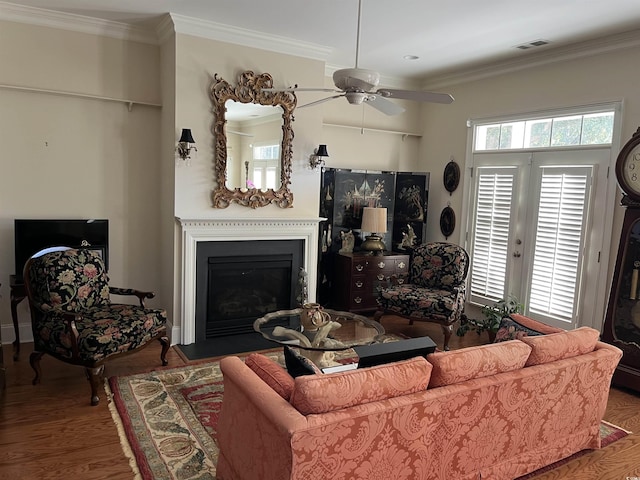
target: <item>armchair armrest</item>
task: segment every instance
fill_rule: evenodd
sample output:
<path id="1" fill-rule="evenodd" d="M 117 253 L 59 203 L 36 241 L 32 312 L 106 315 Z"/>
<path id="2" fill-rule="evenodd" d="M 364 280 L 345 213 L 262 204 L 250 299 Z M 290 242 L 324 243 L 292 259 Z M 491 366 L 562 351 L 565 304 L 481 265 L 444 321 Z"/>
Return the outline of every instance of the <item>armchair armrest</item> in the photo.
<path id="1" fill-rule="evenodd" d="M 142 291 L 134 289 L 130 289 L 109 286 L 109 293 L 115 295 L 132 296 L 136 296 L 139 300 L 141 307 L 145 307 L 144 301 L 148 298 L 155 298 L 155 292 Z"/>

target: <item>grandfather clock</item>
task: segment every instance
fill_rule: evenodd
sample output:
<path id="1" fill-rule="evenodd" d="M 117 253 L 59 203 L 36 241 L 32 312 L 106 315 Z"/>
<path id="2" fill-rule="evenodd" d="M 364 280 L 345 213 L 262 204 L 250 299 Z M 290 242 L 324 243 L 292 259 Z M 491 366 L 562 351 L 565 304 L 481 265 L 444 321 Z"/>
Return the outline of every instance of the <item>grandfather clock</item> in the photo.
<path id="1" fill-rule="evenodd" d="M 616 164 L 616 178 L 623 192 L 621 204 L 626 209 L 624 219 L 605 321 L 602 334 L 603 340 L 620 348 L 623 352 L 623 356 L 613 378 L 614 384 L 640 391 L 640 247 L 640 127 L 619 153 Z"/>

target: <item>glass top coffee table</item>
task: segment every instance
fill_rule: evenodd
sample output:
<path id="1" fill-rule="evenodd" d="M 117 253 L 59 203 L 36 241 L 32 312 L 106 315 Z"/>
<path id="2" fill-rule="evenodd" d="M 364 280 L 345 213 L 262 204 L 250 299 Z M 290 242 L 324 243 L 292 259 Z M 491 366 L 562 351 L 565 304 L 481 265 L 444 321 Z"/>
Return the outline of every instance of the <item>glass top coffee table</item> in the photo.
<path id="1" fill-rule="evenodd" d="M 371 344 L 380 341 L 385 332 L 382 324 L 363 316 L 349 312 L 337 311 L 329 309 L 321 309 L 327 314 L 325 323 L 317 328 L 304 328 L 302 322 L 303 308 L 289 310 L 283 310 L 267 314 L 254 322 L 254 330 L 262 334 L 264 338 L 283 345 L 293 346 L 302 350 L 303 354 L 321 368 L 337 364 L 333 360 L 335 352 L 348 349 L 354 346 Z"/>

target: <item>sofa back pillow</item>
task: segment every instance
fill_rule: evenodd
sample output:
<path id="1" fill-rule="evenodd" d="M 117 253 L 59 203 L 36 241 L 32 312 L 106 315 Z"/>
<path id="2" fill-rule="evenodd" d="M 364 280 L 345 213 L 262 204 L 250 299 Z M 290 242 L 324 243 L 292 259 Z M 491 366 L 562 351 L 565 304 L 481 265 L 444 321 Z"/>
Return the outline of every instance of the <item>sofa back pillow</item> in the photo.
<path id="1" fill-rule="evenodd" d="M 275 391 L 286 400 L 289 401 L 294 385 L 294 379 L 282 366 L 263 355 L 255 353 L 248 356 L 245 360 L 245 365 L 249 368 Z"/>
<path id="2" fill-rule="evenodd" d="M 545 324 L 520 314 L 512 314 L 501 319 L 499 327 L 496 333 L 495 342 L 503 342 L 503 341 L 519 339 L 526 336 L 534 336 L 550 334 L 564 331 L 565 330 Z"/>
<path id="3" fill-rule="evenodd" d="M 290 403 L 303 415 L 324 413 L 345 408 L 352 406 L 400 396 L 425 390 L 429 382 L 432 367 L 422 356 L 411 359 L 372 367 L 331 374 L 302 376 L 295 378 L 293 392 L 291 396 Z"/>
<path id="4" fill-rule="evenodd" d="M 523 368 L 531 351 L 530 347 L 517 340 L 503 342 L 429 354 L 426 359 L 433 365 L 429 388 L 431 388 L 463 382 L 475 378 L 480 378 Z"/>
<path id="5" fill-rule="evenodd" d="M 529 366 L 547 363 L 588 353 L 594 350 L 600 335 L 600 331 L 587 327 L 582 327 L 577 329 L 535 337 L 524 337 L 519 340 L 532 348 L 531 353 L 525 365 Z"/>
<path id="6" fill-rule="evenodd" d="M 322 373 L 321 371 L 314 363 L 299 352 L 288 346 L 284 346 L 284 359 L 287 372 L 294 378 L 304 375 L 312 375 Z"/>

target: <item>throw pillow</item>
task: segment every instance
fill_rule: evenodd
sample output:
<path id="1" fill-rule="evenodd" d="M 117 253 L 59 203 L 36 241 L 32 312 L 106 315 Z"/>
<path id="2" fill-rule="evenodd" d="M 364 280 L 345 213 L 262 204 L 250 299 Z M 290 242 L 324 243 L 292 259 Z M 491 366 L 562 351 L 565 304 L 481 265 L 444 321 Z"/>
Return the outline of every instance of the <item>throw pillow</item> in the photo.
<path id="1" fill-rule="evenodd" d="M 289 374 L 294 378 L 305 375 L 313 375 L 321 372 L 319 368 L 315 364 L 295 350 L 288 346 L 284 346 L 284 356 L 286 368 Z"/>
<path id="2" fill-rule="evenodd" d="M 500 343 L 469 347 L 458 350 L 432 353 L 427 356 L 427 360 L 433 365 L 433 369 L 429 386 L 431 388 L 463 382 L 471 379 L 484 377 L 523 368 L 531 352 L 531 348 L 519 341 L 514 340 Z"/>
<path id="3" fill-rule="evenodd" d="M 372 367 L 330 374 L 296 377 L 290 403 L 303 415 L 324 413 L 363 404 L 423 391 L 427 388 L 432 367 L 422 356 L 411 359 Z"/>
<path id="4" fill-rule="evenodd" d="M 525 365 L 527 366 L 542 364 L 586 354 L 594 350 L 600 335 L 600 331 L 587 327 L 582 327 L 574 330 L 535 337 L 525 337 L 520 340 L 533 348 L 531 354 Z"/>
<path id="5" fill-rule="evenodd" d="M 245 364 L 261 378 L 266 383 L 275 391 L 286 400 L 289 401 L 294 385 L 294 379 L 282 366 L 263 355 L 255 353 L 248 356 L 245 360 Z"/>
<path id="6" fill-rule="evenodd" d="M 512 314 L 502 319 L 498 328 L 494 342 L 501 342 L 511 340 L 520 339 L 526 336 L 535 336 L 561 332 L 564 330 L 550 326 L 520 314 Z"/>

